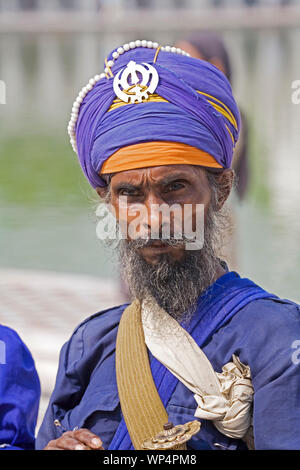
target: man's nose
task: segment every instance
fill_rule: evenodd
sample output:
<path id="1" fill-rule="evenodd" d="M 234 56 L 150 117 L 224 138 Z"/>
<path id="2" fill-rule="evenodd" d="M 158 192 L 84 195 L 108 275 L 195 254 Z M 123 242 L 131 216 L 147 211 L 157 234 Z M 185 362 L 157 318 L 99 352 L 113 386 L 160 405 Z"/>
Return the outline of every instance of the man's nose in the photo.
<path id="1" fill-rule="evenodd" d="M 153 193 L 148 195 L 144 203 L 146 208 L 145 214 L 147 214 L 147 219 L 143 221 L 143 229 L 148 231 L 149 235 L 151 234 L 152 238 L 158 238 L 162 236 L 162 232 L 164 227 L 169 223 L 164 216 L 163 212 L 161 209 L 165 203 L 162 198 L 158 195 Z"/>
<path id="2" fill-rule="evenodd" d="M 149 236 L 152 230 L 159 231 L 161 223 L 161 218 L 158 211 L 154 210 L 155 206 L 159 206 L 162 202 L 158 196 L 154 194 L 148 194 L 143 202 L 145 211 L 144 209 L 143 213 L 144 215 L 141 221 L 142 230 L 147 231 Z"/>

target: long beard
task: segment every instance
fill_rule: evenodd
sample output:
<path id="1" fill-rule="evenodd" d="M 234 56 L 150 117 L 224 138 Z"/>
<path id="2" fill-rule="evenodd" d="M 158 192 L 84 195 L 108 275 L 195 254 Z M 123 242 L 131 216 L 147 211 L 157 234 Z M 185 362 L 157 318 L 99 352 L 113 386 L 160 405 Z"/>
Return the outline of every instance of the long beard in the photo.
<path id="1" fill-rule="evenodd" d="M 180 262 L 172 260 L 167 254 L 161 255 L 159 262 L 154 265 L 149 265 L 139 253 L 139 248 L 150 243 L 141 239 L 132 241 L 120 240 L 117 249 L 122 276 L 127 284 L 132 297 L 141 301 L 150 296 L 176 320 L 185 322 L 190 319 L 195 310 L 199 296 L 213 283 L 216 277 L 216 271 L 220 261 L 216 256 L 216 246 L 220 233 L 220 228 L 218 222 L 218 214 L 210 207 L 207 214 L 203 247 L 199 250 L 185 250 L 184 258 Z M 177 245 L 175 240 L 168 241 L 173 246 Z"/>

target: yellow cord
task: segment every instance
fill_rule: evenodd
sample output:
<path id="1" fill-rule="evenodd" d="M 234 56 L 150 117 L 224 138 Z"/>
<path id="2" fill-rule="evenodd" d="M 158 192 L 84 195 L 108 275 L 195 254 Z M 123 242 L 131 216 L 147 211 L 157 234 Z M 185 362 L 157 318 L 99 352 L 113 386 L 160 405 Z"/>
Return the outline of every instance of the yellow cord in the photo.
<path id="1" fill-rule="evenodd" d="M 155 56 L 153 62 L 154 64 L 156 62 L 158 55 L 162 46 L 160 45 L 159 45 L 156 51 Z"/>

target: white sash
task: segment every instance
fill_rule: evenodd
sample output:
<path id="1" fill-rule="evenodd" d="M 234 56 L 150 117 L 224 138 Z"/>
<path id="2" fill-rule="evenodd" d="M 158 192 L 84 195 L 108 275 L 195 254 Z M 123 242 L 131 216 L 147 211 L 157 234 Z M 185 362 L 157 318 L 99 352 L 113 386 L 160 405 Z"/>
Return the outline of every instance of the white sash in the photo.
<path id="1" fill-rule="evenodd" d="M 184 328 L 164 310 L 158 306 L 154 299 L 148 299 L 143 302 L 141 312 L 146 345 L 153 355 L 158 360 L 189 389 L 193 392 L 197 405 L 195 416 L 202 419 L 211 420 L 219 431 L 231 438 L 246 438 L 251 430 L 251 408 L 254 394 L 251 378 L 250 368 L 239 361 L 238 357 L 233 354 L 232 361 L 222 366 L 222 373 L 215 372 L 209 360 L 194 340 Z"/>

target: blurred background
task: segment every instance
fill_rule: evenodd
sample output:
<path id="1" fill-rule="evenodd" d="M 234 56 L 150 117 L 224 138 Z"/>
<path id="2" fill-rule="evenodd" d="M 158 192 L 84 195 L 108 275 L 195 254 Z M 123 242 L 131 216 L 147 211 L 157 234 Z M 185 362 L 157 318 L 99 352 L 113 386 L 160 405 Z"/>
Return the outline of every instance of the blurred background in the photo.
<path id="1" fill-rule="evenodd" d="M 240 190 L 233 193 L 230 200 L 235 228 L 228 259 L 231 267 L 277 295 L 299 302 L 300 252 L 299 186 L 300 166 L 300 106 L 292 103 L 292 82 L 300 78 L 300 0 L 0 0 L 0 78 L 6 85 L 5 105 L 0 99 L 0 293 L 1 304 L 0 322 L 16 329 L 30 349 L 35 359 L 42 384 L 41 419 L 55 379 L 59 350 L 79 322 L 96 311 L 122 302 L 117 265 L 110 252 L 96 237 L 97 218 L 95 214 L 97 199 L 85 180 L 69 143 L 67 127 L 72 104 L 78 92 L 92 76 L 103 71 L 104 58 L 114 48 L 136 39 L 154 40 L 164 45 L 191 41 L 196 54 L 196 35 L 204 31 L 216 32 L 223 41 L 230 61 L 230 77 L 236 98 L 242 110 L 245 147 L 240 168 Z"/>

